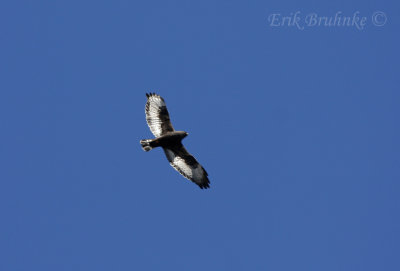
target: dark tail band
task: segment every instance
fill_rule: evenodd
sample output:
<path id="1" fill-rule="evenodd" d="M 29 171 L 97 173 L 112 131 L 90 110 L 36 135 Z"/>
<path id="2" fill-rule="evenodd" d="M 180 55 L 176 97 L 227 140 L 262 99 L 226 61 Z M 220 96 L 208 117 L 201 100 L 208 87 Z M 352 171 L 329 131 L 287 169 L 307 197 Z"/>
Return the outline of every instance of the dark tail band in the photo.
<path id="1" fill-rule="evenodd" d="M 153 141 L 150 139 L 142 139 L 144 140 L 140 140 L 140 143 L 143 150 L 147 152 L 151 150 L 154 147 L 151 147 L 150 143 Z"/>

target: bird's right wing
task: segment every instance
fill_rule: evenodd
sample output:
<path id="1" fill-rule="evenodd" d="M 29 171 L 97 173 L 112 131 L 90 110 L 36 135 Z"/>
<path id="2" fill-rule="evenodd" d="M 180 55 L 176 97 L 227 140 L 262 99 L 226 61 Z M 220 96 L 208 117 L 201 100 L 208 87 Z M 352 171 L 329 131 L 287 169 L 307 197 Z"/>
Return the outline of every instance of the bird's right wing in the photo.
<path id="1" fill-rule="evenodd" d="M 174 146 L 170 148 L 163 148 L 168 160 L 173 168 L 177 170 L 181 175 L 197 184 L 201 189 L 205 188 L 209 188 L 209 181 L 207 172 L 205 170 L 189 152 L 181 145 L 179 146 Z"/>
<path id="2" fill-rule="evenodd" d="M 154 136 L 158 137 L 168 132 L 173 132 L 174 129 L 170 121 L 169 115 L 164 99 L 160 96 L 154 93 L 146 94 L 147 100 L 145 107 L 146 120 L 149 127 Z"/>

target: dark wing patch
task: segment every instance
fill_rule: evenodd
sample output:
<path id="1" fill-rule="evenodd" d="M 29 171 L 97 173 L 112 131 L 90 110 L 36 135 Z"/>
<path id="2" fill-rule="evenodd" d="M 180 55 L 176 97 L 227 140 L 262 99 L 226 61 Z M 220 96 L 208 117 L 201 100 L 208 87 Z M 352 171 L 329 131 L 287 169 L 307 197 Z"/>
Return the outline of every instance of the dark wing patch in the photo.
<path id="1" fill-rule="evenodd" d="M 164 99 L 160 96 L 154 93 L 145 94 L 148 99 L 145 107 L 146 119 L 148 125 L 151 131 L 156 138 L 168 132 L 173 132 L 174 130 L 173 126 L 172 126 L 167 108 Z"/>
<path id="2" fill-rule="evenodd" d="M 181 175 L 197 184 L 201 189 L 205 188 L 209 188 L 209 181 L 207 172 L 205 170 L 190 153 L 188 153 L 186 149 L 181 145 L 179 146 L 175 146 L 168 148 L 163 148 L 168 160 L 173 168 L 177 170 Z"/>

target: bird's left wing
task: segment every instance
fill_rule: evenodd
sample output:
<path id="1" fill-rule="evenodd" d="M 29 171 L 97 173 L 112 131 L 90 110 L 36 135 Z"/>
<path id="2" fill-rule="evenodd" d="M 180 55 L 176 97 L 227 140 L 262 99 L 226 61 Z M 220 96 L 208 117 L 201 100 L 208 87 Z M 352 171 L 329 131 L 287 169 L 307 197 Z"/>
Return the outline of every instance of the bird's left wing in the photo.
<path id="1" fill-rule="evenodd" d="M 154 93 L 146 94 L 148 99 L 145 106 L 146 121 L 151 131 L 156 138 L 168 132 L 173 132 L 174 130 L 173 126 L 172 126 L 167 108 L 164 99 L 160 96 Z"/>
<path id="2" fill-rule="evenodd" d="M 192 155 L 187 151 L 183 145 L 178 146 L 174 146 L 169 148 L 163 148 L 168 160 L 173 168 L 177 170 L 181 175 L 197 184 L 201 189 L 205 188 L 209 188 L 209 184 L 210 184 L 206 170 L 202 167 Z"/>

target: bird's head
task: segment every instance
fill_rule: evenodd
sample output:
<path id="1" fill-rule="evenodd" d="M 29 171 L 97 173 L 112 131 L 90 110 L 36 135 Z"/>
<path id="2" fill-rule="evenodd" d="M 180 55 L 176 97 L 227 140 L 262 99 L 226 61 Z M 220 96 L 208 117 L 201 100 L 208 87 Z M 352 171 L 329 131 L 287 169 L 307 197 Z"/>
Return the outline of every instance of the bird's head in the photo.
<path id="1" fill-rule="evenodd" d="M 188 133 L 184 131 L 180 131 L 178 132 L 180 136 L 182 139 L 186 137 L 187 135 L 188 137 Z"/>

